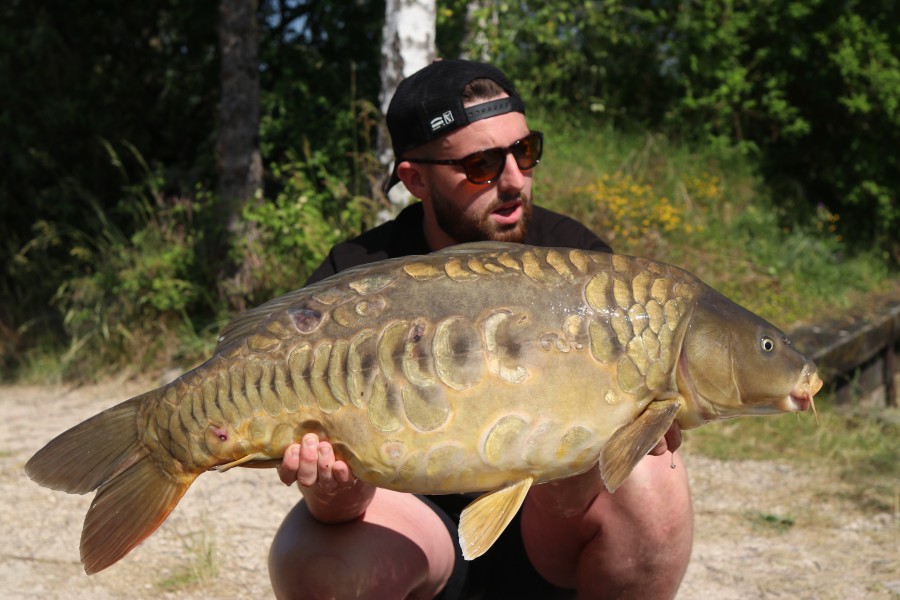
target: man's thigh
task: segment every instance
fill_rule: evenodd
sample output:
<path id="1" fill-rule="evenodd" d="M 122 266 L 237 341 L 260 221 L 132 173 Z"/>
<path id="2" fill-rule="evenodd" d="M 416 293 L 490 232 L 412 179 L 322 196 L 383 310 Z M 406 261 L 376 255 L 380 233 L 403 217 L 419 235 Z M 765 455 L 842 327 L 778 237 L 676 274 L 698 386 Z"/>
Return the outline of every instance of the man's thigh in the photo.
<path id="1" fill-rule="evenodd" d="M 313 519 L 302 500 L 289 512 L 275 536 L 269 555 L 270 578 L 277 596 L 281 598 L 295 598 L 323 596 L 365 598 L 430 598 L 441 589 L 451 573 L 455 558 L 453 541 L 443 521 L 430 507 L 413 495 L 378 489 L 365 514 L 360 518 L 347 523 L 332 525 L 323 524 Z"/>

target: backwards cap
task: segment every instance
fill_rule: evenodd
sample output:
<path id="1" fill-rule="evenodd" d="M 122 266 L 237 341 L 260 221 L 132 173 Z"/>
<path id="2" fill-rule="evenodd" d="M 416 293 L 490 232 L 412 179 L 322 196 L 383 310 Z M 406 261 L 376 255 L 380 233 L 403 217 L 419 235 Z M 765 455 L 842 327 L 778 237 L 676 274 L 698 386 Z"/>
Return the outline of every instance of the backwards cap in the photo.
<path id="1" fill-rule="evenodd" d="M 391 177 L 384 189 L 385 193 L 398 182 L 397 166 L 405 152 L 476 121 L 511 112 L 525 112 L 523 103 L 514 86 L 500 70 L 488 64 L 464 60 L 438 60 L 403 80 L 398 86 L 389 106 L 386 119 L 392 141 L 394 156 L 394 165 Z M 462 95 L 464 89 L 471 81 L 483 78 L 494 80 L 510 97 L 465 107 Z"/>

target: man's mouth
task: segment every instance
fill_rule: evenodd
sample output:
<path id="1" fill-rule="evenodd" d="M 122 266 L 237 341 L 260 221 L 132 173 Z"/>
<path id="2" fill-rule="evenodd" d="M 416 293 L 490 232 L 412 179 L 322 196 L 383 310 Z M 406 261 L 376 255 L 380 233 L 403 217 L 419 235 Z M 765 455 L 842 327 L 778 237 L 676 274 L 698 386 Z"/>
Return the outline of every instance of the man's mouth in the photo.
<path id="1" fill-rule="evenodd" d="M 498 223 L 504 225 L 511 225 L 517 223 L 520 219 L 522 215 L 522 207 L 520 201 L 504 202 L 500 207 L 491 212 L 491 217 Z"/>

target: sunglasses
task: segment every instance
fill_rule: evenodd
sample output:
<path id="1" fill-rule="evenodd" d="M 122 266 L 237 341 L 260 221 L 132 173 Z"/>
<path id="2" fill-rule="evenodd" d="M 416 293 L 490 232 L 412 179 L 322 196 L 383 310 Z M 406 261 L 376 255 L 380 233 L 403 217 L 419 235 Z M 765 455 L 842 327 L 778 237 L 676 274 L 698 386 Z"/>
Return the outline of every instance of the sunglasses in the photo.
<path id="1" fill-rule="evenodd" d="M 504 170 L 506 163 L 506 155 L 512 154 L 520 171 L 527 171 L 533 168 L 540 162 L 543 146 L 543 136 L 541 132 L 535 131 L 504 148 L 492 148 L 479 151 L 458 159 L 402 159 L 411 163 L 443 165 L 458 165 L 462 166 L 468 181 L 474 184 L 488 184 L 500 177 Z"/>

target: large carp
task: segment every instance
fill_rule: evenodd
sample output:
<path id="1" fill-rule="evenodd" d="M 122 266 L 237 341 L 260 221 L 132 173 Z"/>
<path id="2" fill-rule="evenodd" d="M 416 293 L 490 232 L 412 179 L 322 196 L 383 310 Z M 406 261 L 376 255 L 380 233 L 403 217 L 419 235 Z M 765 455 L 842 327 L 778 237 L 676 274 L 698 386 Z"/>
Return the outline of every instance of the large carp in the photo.
<path id="1" fill-rule="evenodd" d="M 531 485 L 583 472 L 598 463 L 608 491 L 614 491 L 675 421 L 684 429 L 727 417 L 807 410 L 822 383 L 813 363 L 792 348 L 784 333 L 678 268 L 649 260 L 605 253 L 478 242 L 427 255 L 388 260 L 347 271 L 264 304 L 239 316 L 222 331 L 213 358 L 168 384 L 112 407 L 54 438 L 25 465 L 26 473 L 40 485 L 77 494 L 98 490 L 84 522 L 81 559 L 89 575 L 112 565 L 152 533 L 165 519 L 197 476 L 211 469 L 278 461 L 287 446 L 310 431 L 329 441 L 357 478 L 387 489 L 428 494 L 488 491 L 465 510 L 458 533 L 467 559 L 485 552 L 516 513 Z"/>

